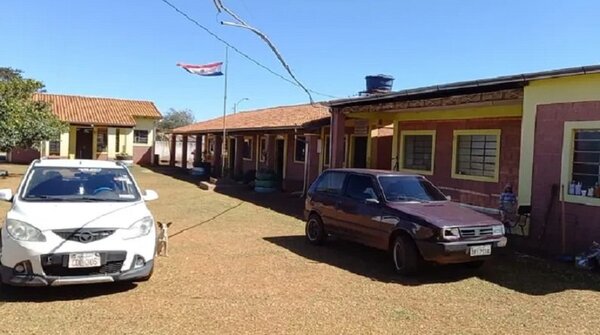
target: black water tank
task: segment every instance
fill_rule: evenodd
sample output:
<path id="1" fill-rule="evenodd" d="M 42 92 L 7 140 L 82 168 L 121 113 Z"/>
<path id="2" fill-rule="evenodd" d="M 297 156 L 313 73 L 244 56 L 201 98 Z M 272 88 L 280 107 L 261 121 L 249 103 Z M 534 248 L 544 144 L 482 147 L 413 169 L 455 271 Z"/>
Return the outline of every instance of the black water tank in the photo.
<path id="1" fill-rule="evenodd" d="M 394 78 L 393 76 L 378 74 L 380 75 L 370 75 L 365 77 L 366 81 L 366 93 L 386 92 L 390 92 L 392 89 Z"/>

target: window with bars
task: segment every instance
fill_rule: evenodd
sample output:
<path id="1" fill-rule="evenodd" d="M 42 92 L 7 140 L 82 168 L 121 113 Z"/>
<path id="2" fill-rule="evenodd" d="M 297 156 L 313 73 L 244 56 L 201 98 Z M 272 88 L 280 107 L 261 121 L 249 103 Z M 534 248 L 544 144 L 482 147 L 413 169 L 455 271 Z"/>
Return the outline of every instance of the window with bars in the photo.
<path id="1" fill-rule="evenodd" d="M 60 140 L 52 140 L 50 141 L 49 142 L 49 153 L 48 151 L 49 156 L 60 156 Z"/>
<path id="2" fill-rule="evenodd" d="M 600 183 L 600 129 L 586 129 L 584 130 L 575 130 L 574 135 L 573 155 L 572 166 L 572 180 L 581 183 L 583 188 L 586 189 L 594 186 L 598 183 Z"/>
<path id="3" fill-rule="evenodd" d="M 148 144 L 148 140 L 149 132 L 148 130 L 134 130 L 134 143 L 141 144 Z"/>
<path id="4" fill-rule="evenodd" d="M 403 151 L 402 164 L 402 169 L 416 170 L 423 171 L 432 172 L 433 168 L 433 154 L 434 134 L 407 134 L 402 137 L 403 144 L 402 153 Z"/>
<path id="5" fill-rule="evenodd" d="M 252 156 L 253 140 L 252 138 L 244 138 L 242 151 L 243 155 L 243 159 L 248 160 L 252 160 Z"/>
<path id="6" fill-rule="evenodd" d="M 99 152 L 107 152 L 108 138 L 107 128 L 99 128 L 97 129 L 96 138 L 96 151 Z"/>
<path id="7" fill-rule="evenodd" d="M 267 141 L 266 137 L 262 137 L 260 138 L 259 147 L 259 152 L 260 162 L 264 162 L 266 160 L 267 146 Z"/>
<path id="8" fill-rule="evenodd" d="M 487 178 L 492 179 L 497 178 L 498 168 L 498 145 L 500 137 L 499 133 L 495 134 L 484 133 L 478 134 L 457 134 L 455 138 L 456 142 L 454 176 L 468 176 L 486 179 Z"/>
<path id="9" fill-rule="evenodd" d="M 294 153 L 294 161 L 297 162 L 304 162 L 305 160 L 306 148 L 305 149 L 306 138 L 303 136 L 296 136 L 295 140 Z"/>
<path id="10" fill-rule="evenodd" d="M 330 166 L 331 148 L 331 140 L 330 135 L 326 135 L 324 140 L 323 143 L 323 164 L 326 168 Z M 344 159 L 343 161 L 345 166 L 348 150 L 347 145 L 347 141 L 348 135 L 344 136 L 343 146 L 344 150 Z"/>

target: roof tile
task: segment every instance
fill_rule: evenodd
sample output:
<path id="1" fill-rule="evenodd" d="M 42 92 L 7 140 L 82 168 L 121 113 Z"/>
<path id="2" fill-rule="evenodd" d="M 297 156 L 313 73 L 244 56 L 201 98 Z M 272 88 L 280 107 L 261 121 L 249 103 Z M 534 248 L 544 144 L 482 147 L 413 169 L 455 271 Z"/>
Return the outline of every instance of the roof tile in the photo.
<path id="1" fill-rule="evenodd" d="M 330 117 L 329 108 L 321 104 L 317 103 L 315 104 L 309 104 L 275 107 L 243 112 L 226 116 L 226 127 L 228 131 L 237 130 L 251 130 L 274 129 L 290 128 L 301 127 L 308 123 L 328 118 Z M 173 133 L 203 133 L 219 131 L 223 130 L 223 117 L 217 118 L 174 129 Z"/>
<path id="2" fill-rule="evenodd" d="M 163 118 L 153 102 L 149 101 L 129 100 L 109 98 L 90 97 L 41 93 L 37 93 L 33 95 L 35 100 L 49 102 L 52 106 L 52 111 L 57 117 L 63 121 L 75 124 L 111 125 L 118 126 L 135 126 L 136 122 L 134 117 L 144 117 L 158 119 Z"/>

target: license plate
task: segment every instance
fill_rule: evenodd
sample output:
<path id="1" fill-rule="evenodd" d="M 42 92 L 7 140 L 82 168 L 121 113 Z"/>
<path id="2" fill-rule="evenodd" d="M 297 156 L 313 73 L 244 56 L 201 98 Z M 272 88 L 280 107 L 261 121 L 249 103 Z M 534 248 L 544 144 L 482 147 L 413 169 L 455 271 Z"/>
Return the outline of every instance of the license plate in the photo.
<path id="1" fill-rule="evenodd" d="M 101 258 L 99 253 L 70 253 L 69 256 L 68 268 L 79 268 L 100 267 L 101 265 Z"/>
<path id="2" fill-rule="evenodd" d="M 482 256 L 491 255 L 491 249 L 492 251 L 491 245 L 487 244 L 489 245 L 471 246 L 469 252 L 470 252 L 470 256 Z"/>

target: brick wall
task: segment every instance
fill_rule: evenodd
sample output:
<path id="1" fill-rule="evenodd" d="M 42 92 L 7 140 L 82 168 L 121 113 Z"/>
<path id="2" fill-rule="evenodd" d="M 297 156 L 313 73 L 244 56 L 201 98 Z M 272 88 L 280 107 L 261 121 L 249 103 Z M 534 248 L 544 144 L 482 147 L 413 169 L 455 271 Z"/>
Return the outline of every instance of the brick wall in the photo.
<path id="1" fill-rule="evenodd" d="M 151 164 L 152 158 L 152 147 L 144 146 L 134 146 L 133 149 L 133 159 L 134 163 L 138 164 L 147 165 Z"/>
<path id="2" fill-rule="evenodd" d="M 533 239 L 531 242 L 551 253 L 556 253 L 560 252 L 562 240 L 560 219 L 561 215 L 561 206 L 558 200 L 551 201 L 551 193 L 552 185 L 560 185 L 561 180 L 561 166 L 564 131 L 564 123 L 568 121 L 595 121 L 600 120 L 600 101 L 592 102 L 566 103 L 543 105 L 537 107 L 534 147 L 534 155 L 532 197 L 532 219 L 531 230 Z M 598 221 L 600 217 L 600 207 L 589 206 L 571 203 L 565 203 L 565 220 L 567 227 L 566 240 L 567 252 L 579 252 L 586 249 L 592 241 L 600 239 L 600 225 Z M 546 223 L 546 232 L 543 239 L 538 241 Z"/>
<path id="3" fill-rule="evenodd" d="M 475 120 L 428 121 L 410 122 L 400 122 L 400 131 L 405 130 L 436 130 L 436 139 L 434 163 L 434 174 L 427 177 L 455 201 L 482 207 L 498 208 L 498 197 L 506 183 L 512 183 L 514 190 L 518 189 L 521 119 L 479 119 Z M 453 138 L 453 130 L 468 130 L 471 129 L 501 129 L 499 182 L 486 182 L 456 179 L 451 177 L 452 170 Z"/>
<path id="4" fill-rule="evenodd" d="M 12 163 L 21 164 L 29 164 L 34 160 L 40 158 L 40 151 L 33 149 L 19 149 L 15 148 L 8 153 L 8 161 Z"/>

